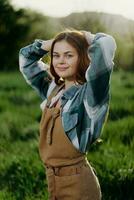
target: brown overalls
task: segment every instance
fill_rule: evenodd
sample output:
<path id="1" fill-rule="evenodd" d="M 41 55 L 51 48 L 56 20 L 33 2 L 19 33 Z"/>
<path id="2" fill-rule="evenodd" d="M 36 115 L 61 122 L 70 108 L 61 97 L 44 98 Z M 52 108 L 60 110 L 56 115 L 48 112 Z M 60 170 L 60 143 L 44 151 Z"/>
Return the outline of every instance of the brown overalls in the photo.
<path id="1" fill-rule="evenodd" d="M 49 196 L 49 200 L 101 200 L 101 192 L 99 183 L 97 178 L 95 174 L 86 157 L 86 155 L 75 148 L 65 133 L 62 124 L 60 112 L 61 112 L 61 109 L 57 107 L 48 108 L 47 105 L 43 112 L 40 124 L 40 131 L 39 152 L 42 160 L 45 165 Z"/>

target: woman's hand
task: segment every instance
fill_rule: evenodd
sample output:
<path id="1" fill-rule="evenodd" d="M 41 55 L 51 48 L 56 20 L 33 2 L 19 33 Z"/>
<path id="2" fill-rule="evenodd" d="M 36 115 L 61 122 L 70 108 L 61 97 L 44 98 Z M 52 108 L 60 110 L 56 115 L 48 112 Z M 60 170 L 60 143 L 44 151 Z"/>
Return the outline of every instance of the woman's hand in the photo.
<path id="1" fill-rule="evenodd" d="M 95 35 L 90 32 L 86 31 L 81 31 L 83 34 L 89 45 L 91 44 L 95 36 Z"/>
<path id="2" fill-rule="evenodd" d="M 49 51 L 50 51 L 52 44 L 54 40 L 55 39 L 51 39 L 49 40 L 43 41 L 41 48 L 44 50 Z"/>

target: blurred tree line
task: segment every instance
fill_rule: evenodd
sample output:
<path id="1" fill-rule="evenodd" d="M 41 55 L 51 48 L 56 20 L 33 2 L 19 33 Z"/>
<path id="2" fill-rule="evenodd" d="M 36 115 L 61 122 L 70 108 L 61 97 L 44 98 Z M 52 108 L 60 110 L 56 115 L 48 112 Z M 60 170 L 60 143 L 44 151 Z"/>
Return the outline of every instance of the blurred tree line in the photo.
<path id="1" fill-rule="evenodd" d="M 27 45 L 32 42 L 37 37 L 48 38 L 48 36 L 51 33 L 43 30 L 46 30 L 46 24 L 48 21 L 48 17 L 45 17 L 37 13 L 23 9 L 15 10 L 11 4 L 10 5 L 10 0 L 0 0 L 0 51 L 1 61 L 0 70 L 13 70 L 17 69 L 18 63 L 18 54 L 19 50 L 22 46 Z"/>
<path id="2" fill-rule="evenodd" d="M 117 46 L 118 47 L 116 52 L 115 63 L 117 67 L 115 69 L 123 68 L 125 70 L 134 70 L 134 22 L 131 23 L 130 29 L 126 34 L 118 33 L 114 30 L 110 31 L 111 23 L 108 28 L 104 22 L 105 21 L 100 20 L 100 15 L 94 12 L 94 13 L 85 12 L 84 14 L 74 13 L 66 17 L 59 18 L 55 18 L 46 16 L 34 11 L 26 9 L 20 9 L 16 10 L 11 4 L 10 0 L 0 0 L 0 52 L 1 60 L 0 71 L 7 71 L 18 70 L 18 54 L 20 48 L 33 42 L 35 38 L 40 38 L 45 40 L 50 38 L 60 31 L 64 30 L 65 28 L 69 28 L 73 27 L 79 30 L 85 30 L 90 31 L 93 33 L 100 32 L 104 32 L 112 34 L 116 38 Z M 106 16 L 103 18 L 105 19 L 108 17 Z"/>

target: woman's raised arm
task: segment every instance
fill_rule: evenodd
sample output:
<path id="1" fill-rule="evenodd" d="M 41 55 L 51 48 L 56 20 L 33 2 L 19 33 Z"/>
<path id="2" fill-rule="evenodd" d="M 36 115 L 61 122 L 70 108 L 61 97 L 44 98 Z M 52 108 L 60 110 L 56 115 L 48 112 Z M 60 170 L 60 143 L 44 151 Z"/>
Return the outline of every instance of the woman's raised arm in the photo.
<path id="1" fill-rule="evenodd" d="M 89 44 L 88 54 L 89 54 L 91 62 L 87 70 L 85 75 L 87 82 L 87 93 L 91 95 L 90 96 L 89 98 L 87 97 L 89 105 L 93 107 L 104 102 L 103 101 L 108 98 L 109 89 L 109 85 L 111 73 L 113 69 L 114 63 L 113 61 L 116 48 L 116 43 L 113 37 L 104 33 L 91 34 L 90 32 L 84 32 L 85 37 L 87 40 Z"/>
<path id="2" fill-rule="evenodd" d="M 27 46 L 20 49 L 19 56 L 19 68 L 25 79 L 28 84 L 37 91 L 40 97 L 44 100 L 46 97 L 48 88 L 51 82 L 52 78 L 48 72 L 48 70 L 47 72 L 48 66 L 40 60 L 44 55 L 48 53 L 51 48 L 51 45 L 54 39 L 45 41 L 37 39 L 33 43 Z"/>
<path id="3" fill-rule="evenodd" d="M 90 131 L 91 129 L 91 143 L 92 143 L 97 140 L 100 136 L 104 123 L 108 115 L 109 105 L 109 94 L 110 82 L 111 74 L 113 69 L 114 63 L 113 61 L 116 48 L 116 44 L 114 39 L 112 36 L 102 33 L 98 33 L 94 35 L 89 32 L 90 33 L 86 33 L 86 38 L 89 44 L 88 54 L 89 54 L 91 62 L 87 70 L 85 75 L 87 82 L 86 84 L 85 95 L 83 99 L 83 102 L 88 115 L 91 120 Z"/>

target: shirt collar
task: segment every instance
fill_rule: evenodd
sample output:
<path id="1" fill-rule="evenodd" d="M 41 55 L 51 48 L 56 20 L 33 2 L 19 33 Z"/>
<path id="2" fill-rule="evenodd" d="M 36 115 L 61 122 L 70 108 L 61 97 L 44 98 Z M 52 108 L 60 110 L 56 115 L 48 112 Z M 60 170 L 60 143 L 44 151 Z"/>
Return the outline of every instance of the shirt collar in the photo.
<path id="1" fill-rule="evenodd" d="M 63 100 L 64 98 L 67 99 L 71 99 L 75 94 L 80 87 L 80 85 L 72 85 L 72 86 L 63 92 Z"/>

